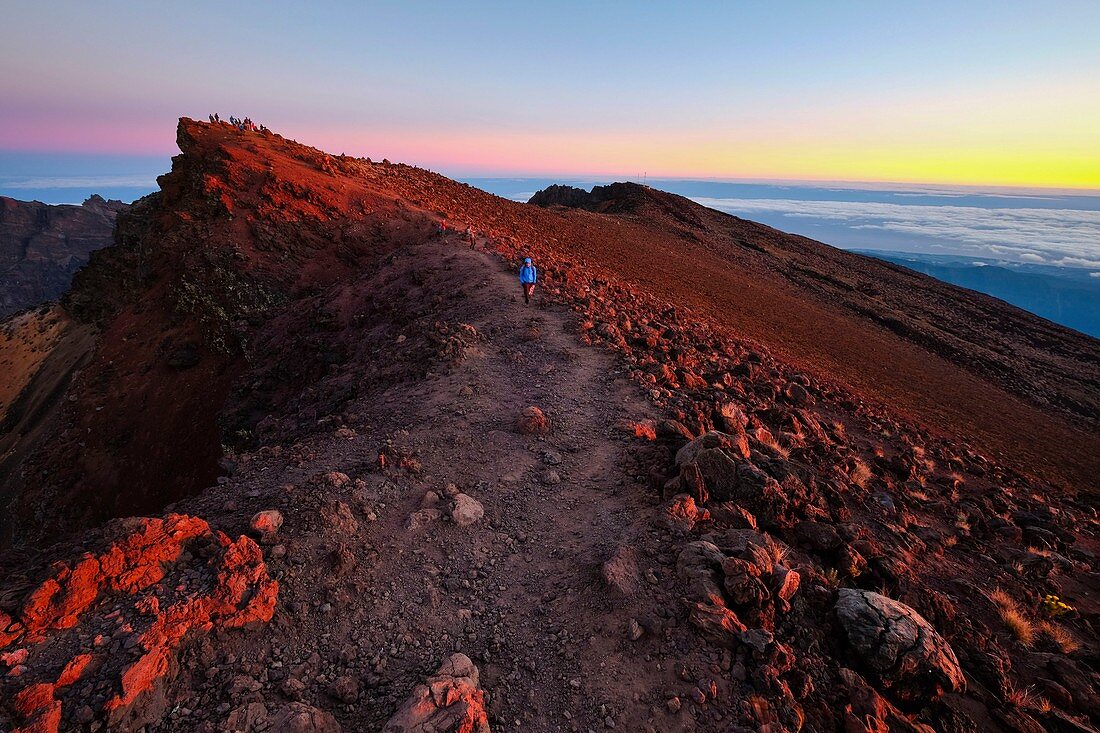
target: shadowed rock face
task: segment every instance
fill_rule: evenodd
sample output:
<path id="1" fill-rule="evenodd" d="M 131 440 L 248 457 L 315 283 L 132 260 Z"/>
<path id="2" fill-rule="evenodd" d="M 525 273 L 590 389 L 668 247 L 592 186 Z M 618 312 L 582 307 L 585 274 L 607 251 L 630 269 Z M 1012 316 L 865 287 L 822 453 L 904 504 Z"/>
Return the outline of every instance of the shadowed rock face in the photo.
<path id="1" fill-rule="evenodd" d="M 67 289 L 76 271 L 87 263 L 90 253 L 112 244 L 115 218 L 129 206 L 117 200 L 107 201 L 95 194 L 80 206 L 43 204 L 39 202 L 24 202 L 0 196 L 0 318 L 58 297 Z"/>
<path id="2" fill-rule="evenodd" d="M 956 657 L 950 646 L 923 617 L 907 605 L 873 592 L 842 587 L 839 592 L 836 613 L 854 649 L 869 669 L 887 685 L 896 687 L 899 699 L 924 702 L 944 691 L 959 692 L 967 687 Z"/>

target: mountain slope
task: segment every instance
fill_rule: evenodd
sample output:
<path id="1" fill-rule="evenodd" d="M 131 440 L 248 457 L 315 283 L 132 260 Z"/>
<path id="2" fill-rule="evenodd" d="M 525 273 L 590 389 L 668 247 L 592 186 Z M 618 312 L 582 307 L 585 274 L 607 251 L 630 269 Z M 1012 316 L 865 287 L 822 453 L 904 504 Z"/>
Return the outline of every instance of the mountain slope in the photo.
<path id="1" fill-rule="evenodd" d="M 843 298 L 798 279 L 801 270 L 863 263 L 639 186 L 614 187 L 592 208 L 549 209 L 508 202 L 415 167 L 330 156 L 274 135 L 181 120 L 178 156 L 161 189 L 120 221 L 117 246 L 95 254 L 57 313 L 11 325 L 0 356 L 20 365 L 5 421 L 34 428 L 7 438 L 19 453 L 5 470 L 17 547 L 0 556 L 0 664 L 0 722 L 48 731 L 92 724 L 119 730 L 392 730 L 431 718 L 436 730 L 917 730 L 1086 730 L 1096 707 L 1097 531 L 1089 414 L 1041 401 L 1058 380 L 1001 385 L 960 338 L 956 354 L 879 325 L 863 292 Z M 535 256 L 543 275 L 535 307 L 523 306 L 513 274 L 523 254 Z M 1060 330 L 1051 368 L 1088 352 L 1090 342 Z M 1035 335 L 1025 318 L 1005 310 L 1024 335 L 996 334 L 992 354 Z M 939 285 L 963 322 L 983 302 Z M 901 282 L 887 265 L 870 264 L 892 290 Z M 105 516 L 164 512 L 166 516 L 99 523 Z"/>
<path id="2" fill-rule="evenodd" d="M 955 285 L 985 293 L 1047 319 L 1100 339 L 1100 278 L 1090 276 L 1089 271 L 1042 265 L 1021 265 L 993 260 L 977 260 L 963 257 L 927 255 L 900 252 L 862 251 L 867 255 L 891 262 Z"/>
<path id="3" fill-rule="evenodd" d="M 843 362 L 853 362 L 859 373 L 852 376 L 873 389 L 900 386 L 872 362 L 879 361 L 889 370 L 903 369 L 908 356 L 920 353 L 882 337 L 881 329 L 1040 405 L 1063 412 L 1091 429 L 1100 425 L 1100 393 L 1094 388 L 1100 375 L 1100 343 L 998 301 L 893 266 L 700 206 L 682 197 L 627 183 L 595 188 L 585 199 L 559 192 L 556 197 L 572 198 L 569 205 L 591 211 L 613 211 L 638 218 L 665 235 L 678 232 L 684 240 L 675 259 L 641 242 L 619 266 L 646 279 L 682 261 L 699 271 L 682 294 L 706 298 L 710 307 L 736 327 L 807 360 L 827 359 L 829 373 L 852 373 Z M 925 394 L 938 394 L 931 379 L 952 377 L 932 374 L 921 376 L 915 367 L 904 377 L 921 385 Z M 860 358 L 865 349 L 852 346 L 866 337 L 883 350 L 870 360 Z M 839 345 L 829 344 L 839 327 L 855 336 Z M 790 308 L 809 308 L 801 318 L 791 316 L 786 306 L 792 295 L 799 301 Z M 531 201 L 538 205 L 559 205 L 555 197 L 539 193 Z M 836 325 L 836 309 L 841 309 L 849 324 Z M 724 291 L 726 303 L 710 296 Z"/>
<path id="4" fill-rule="evenodd" d="M 114 221 L 119 212 L 126 210 L 127 206 L 118 201 L 106 201 L 98 196 L 92 196 L 80 206 L 43 204 L 38 202 L 24 202 L 0 196 L 0 314 L 0 318 L 58 297 L 67 289 L 74 273 L 87 262 L 89 253 L 112 244 Z"/>

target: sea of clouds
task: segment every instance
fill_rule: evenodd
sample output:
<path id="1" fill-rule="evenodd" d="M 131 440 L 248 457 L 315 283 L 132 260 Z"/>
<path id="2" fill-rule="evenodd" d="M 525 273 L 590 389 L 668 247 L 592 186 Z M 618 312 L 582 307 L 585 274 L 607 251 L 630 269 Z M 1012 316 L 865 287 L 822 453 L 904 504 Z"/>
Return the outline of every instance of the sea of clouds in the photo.
<path id="1" fill-rule="evenodd" d="M 1100 269 L 1100 211 L 1067 209 L 999 208 L 866 202 L 720 198 L 696 197 L 696 201 L 706 206 L 747 218 L 765 216 L 774 224 L 777 217 L 791 222 L 790 230 L 799 231 L 798 221 L 833 224 L 856 230 L 882 231 L 894 243 L 907 236 L 915 240 L 936 240 L 944 251 L 969 256 L 992 257 L 1015 261 L 1092 269 Z"/>

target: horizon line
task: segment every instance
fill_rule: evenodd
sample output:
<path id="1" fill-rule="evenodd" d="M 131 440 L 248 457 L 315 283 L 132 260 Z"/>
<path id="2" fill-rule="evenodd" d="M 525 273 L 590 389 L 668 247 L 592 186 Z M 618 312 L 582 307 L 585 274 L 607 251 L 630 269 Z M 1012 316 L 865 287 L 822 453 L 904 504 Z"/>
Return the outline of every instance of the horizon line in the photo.
<path id="1" fill-rule="evenodd" d="M 1007 183 L 1003 184 L 973 182 L 965 183 L 926 180 L 817 178 L 710 176 L 685 174 L 627 175 L 621 173 L 600 173 L 496 172 L 490 171 L 468 172 L 448 172 L 443 168 L 417 163 L 405 163 L 457 180 L 555 180 L 597 184 L 601 181 L 620 182 L 648 185 L 648 181 L 668 181 L 743 184 L 758 184 L 780 186 L 795 184 L 814 187 L 874 187 L 878 188 L 963 189 L 974 192 L 1024 192 L 1061 193 L 1065 195 L 1100 196 L 1100 186 L 1056 185 Z M 95 185 L 96 175 L 42 175 L 42 179 L 57 178 L 83 178 L 90 182 L 70 185 L 47 185 L 34 181 L 35 176 L 24 175 L 13 181 L 5 181 L 0 177 L 0 185 L 10 189 L 46 190 L 84 189 Z M 79 155 L 141 159 L 161 157 L 155 154 L 42 151 L 27 151 L 0 148 L 0 154 L 13 153 L 28 155 Z M 103 186 L 134 188 L 144 185 L 139 183 L 127 184 L 104 182 Z M 154 173 L 149 183 L 157 190 L 156 179 L 170 169 Z M 106 174 L 102 178 L 123 178 L 117 174 Z M 177 154 L 164 156 L 169 160 Z M 391 159 L 391 163 L 402 163 Z"/>

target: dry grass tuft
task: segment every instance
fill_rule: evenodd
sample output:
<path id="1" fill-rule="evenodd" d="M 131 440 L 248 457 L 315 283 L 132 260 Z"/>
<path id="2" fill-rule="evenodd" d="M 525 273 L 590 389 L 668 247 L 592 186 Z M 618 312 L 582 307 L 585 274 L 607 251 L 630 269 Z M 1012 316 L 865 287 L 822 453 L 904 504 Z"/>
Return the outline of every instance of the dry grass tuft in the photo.
<path id="1" fill-rule="evenodd" d="M 1052 709 L 1052 705 L 1045 697 L 1035 694 L 1032 687 L 1018 687 L 1010 682 L 1005 692 L 1005 702 L 1013 707 L 1044 712 L 1048 712 Z"/>
<path id="2" fill-rule="evenodd" d="M 845 423 L 838 421 L 836 421 L 831 424 L 833 435 L 842 442 L 847 442 L 848 438 Z"/>
<path id="3" fill-rule="evenodd" d="M 771 432 L 765 428 L 761 427 L 755 431 L 755 437 L 760 443 L 784 459 L 788 459 L 790 451 L 778 442 Z"/>
<path id="4" fill-rule="evenodd" d="M 1080 644 L 1073 634 L 1063 627 L 1053 622 L 1047 621 L 1041 621 L 1037 626 L 1039 634 L 1064 653 L 1068 654 L 1073 652 L 1080 648 Z"/>
<path id="5" fill-rule="evenodd" d="M 995 589 L 990 595 L 990 599 L 996 604 L 1003 621 L 1017 639 L 1025 646 L 1031 646 L 1035 638 L 1035 626 L 1019 607 L 1017 603 L 1003 589 Z"/>
<path id="6" fill-rule="evenodd" d="M 790 553 L 790 547 L 784 544 L 777 542 L 771 542 L 766 545 L 766 549 L 773 563 L 778 565 L 783 564 Z"/>
<path id="7" fill-rule="evenodd" d="M 850 472 L 850 480 L 855 484 L 861 488 L 866 489 L 872 478 L 873 474 L 869 466 L 860 457 L 853 460 L 853 466 Z"/>

